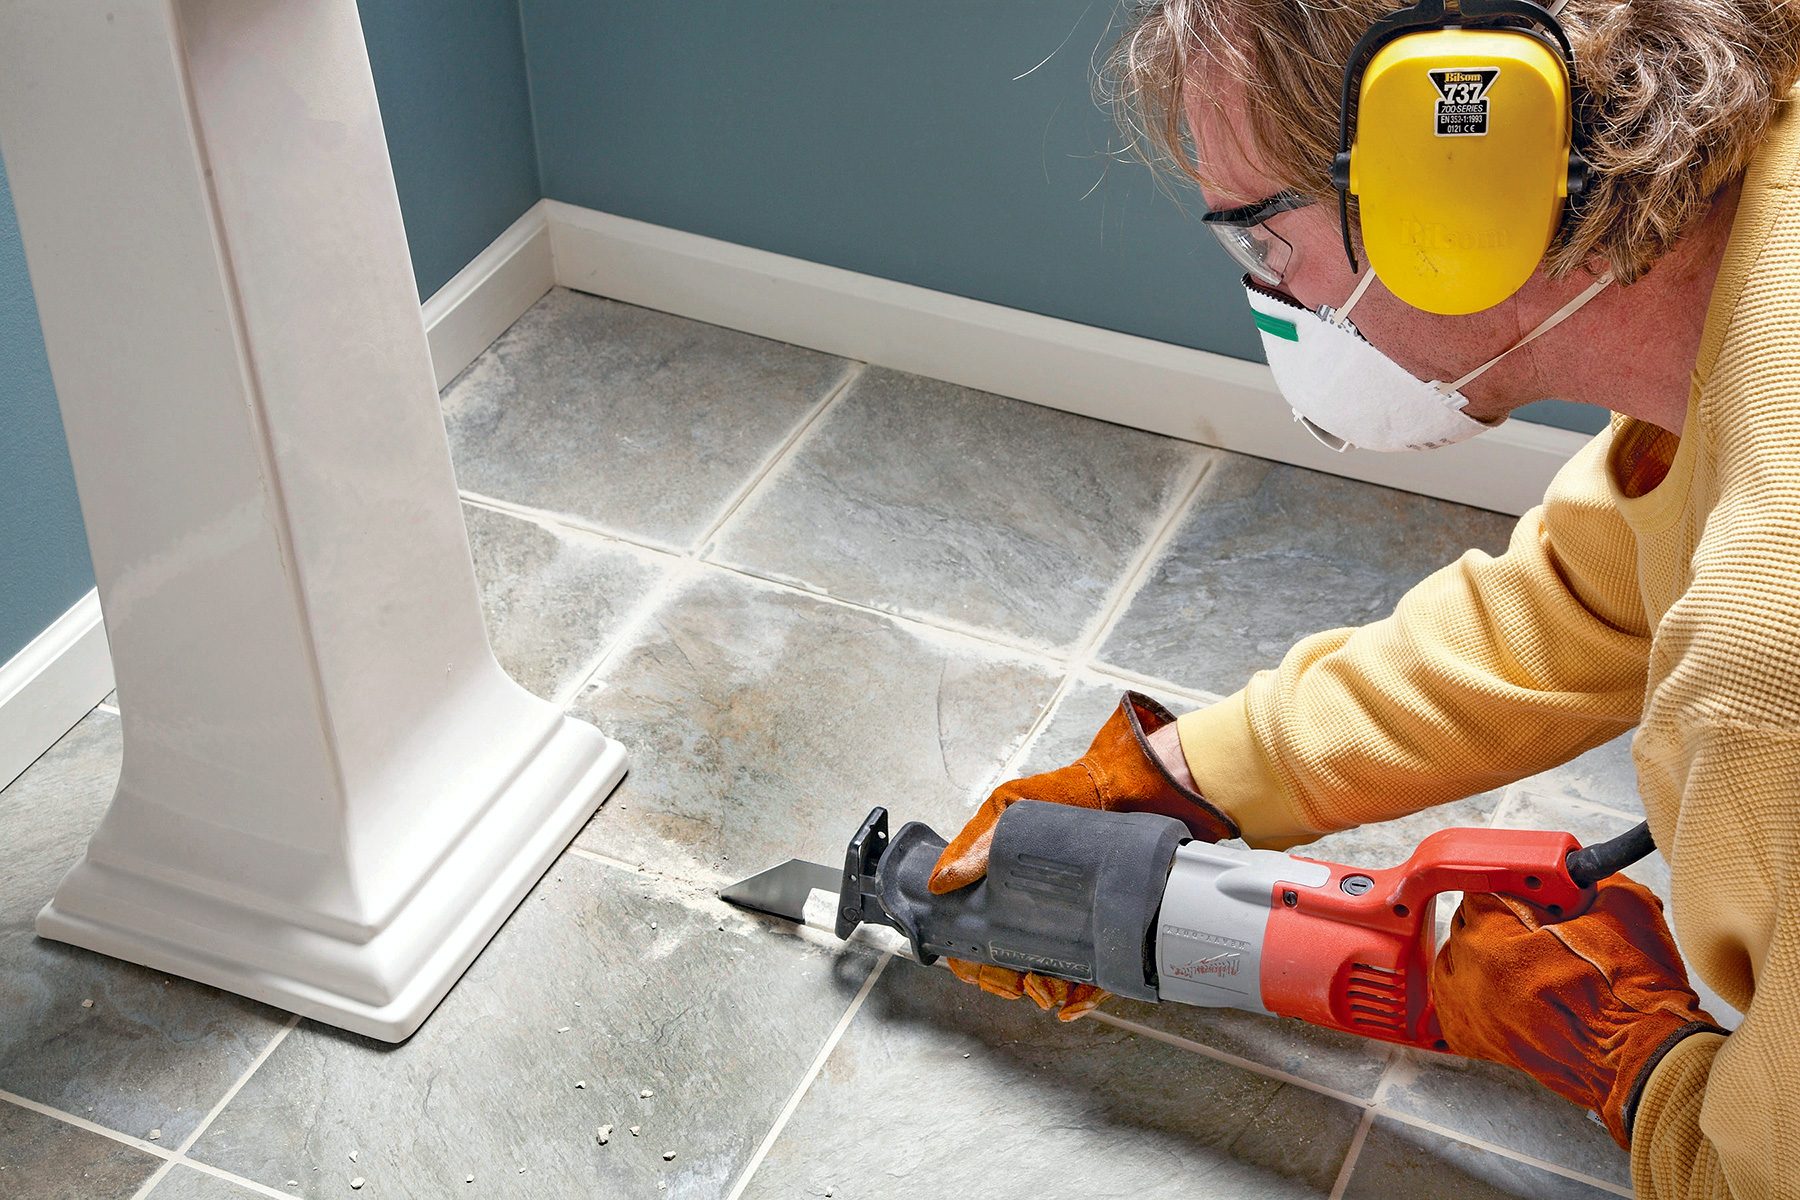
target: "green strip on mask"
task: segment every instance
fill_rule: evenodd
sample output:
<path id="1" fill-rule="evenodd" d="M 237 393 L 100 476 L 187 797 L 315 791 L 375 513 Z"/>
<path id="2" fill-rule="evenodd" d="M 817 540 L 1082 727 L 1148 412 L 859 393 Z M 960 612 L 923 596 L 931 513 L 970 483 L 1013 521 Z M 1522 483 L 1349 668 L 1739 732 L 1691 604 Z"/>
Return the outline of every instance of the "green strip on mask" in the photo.
<path id="1" fill-rule="evenodd" d="M 1257 328 L 1265 333 L 1291 341 L 1298 341 L 1297 327 L 1294 322 L 1253 310 L 1254 321 Z"/>

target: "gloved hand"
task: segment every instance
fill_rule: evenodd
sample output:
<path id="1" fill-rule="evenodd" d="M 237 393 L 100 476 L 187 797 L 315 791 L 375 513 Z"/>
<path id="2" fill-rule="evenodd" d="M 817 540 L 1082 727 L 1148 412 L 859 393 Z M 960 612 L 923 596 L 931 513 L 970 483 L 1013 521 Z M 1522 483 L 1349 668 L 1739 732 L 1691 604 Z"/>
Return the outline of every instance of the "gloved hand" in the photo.
<path id="1" fill-rule="evenodd" d="M 1150 748 L 1148 735 L 1176 720 L 1162 705 L 1136 692 L 1125 692 L 1117 710 L 1098 733 L 1085 755 L 1072 765 L 998 786 L 941 855 L 928 883 L 932 893 L 943 894 L 974 883 L 985 875 L 994 828 L 1001 814 L 1014 800 L 1031 799 L 1113 811 L 1160 813 L 1182 820 L 1196 839 L 1213 842 L 1238 835 L 1234 822 L 1192 789 L 1178 782 Z M 1057 1009 L 1060 1019 L 1072 1020 L 1092 1010 L 1107 994 L 1096 987 L 992 965 L 949 960 L 957 977 L 1010 1000 L 1029 995 L 1043 1010 Z"/>
<path id="2" fill-rule="evenodd" d="M 1469 895 L 1460 906 L 1433 968 L 1432 987 L 1443 1036 L 1452 1052 L 1521 1069 L 1567 1099 L 1597 1112 L 1617 1141 L 1628 1149 L 1635 1105 L 1654 1066 L 1683 1037 L 1706 1030 L 1723 1032 L 1700 1007 L 1663 916 L 1661 902 L 1643 886 L 1621 876 L 1600 882 L 1594 904 L 1582 915 L 1555 923 L 1540 924 L 1546 914 L 1526 902 L 1492 895 Z"/>

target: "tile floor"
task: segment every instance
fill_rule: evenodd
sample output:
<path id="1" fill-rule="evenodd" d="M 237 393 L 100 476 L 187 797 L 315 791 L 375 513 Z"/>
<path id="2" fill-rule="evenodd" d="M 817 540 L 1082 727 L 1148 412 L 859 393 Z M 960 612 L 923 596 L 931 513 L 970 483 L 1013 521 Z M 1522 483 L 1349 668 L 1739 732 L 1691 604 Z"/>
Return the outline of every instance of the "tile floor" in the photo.
<path id="1" fill-rule="evenodd" d="M 1372 1198 L 1629 1196 L 1626 1159 L 1585 1115 L 1517 1075 L 1246 1015 L 1113 1002 L 1102 1018 L 1066 1026 L 923 969 L 732 910 L 713 898 L 719 885 L 795 853 L 830 860 L 871 803 L 951 831 L 994 782 L 1075 756 L 1127 685 L 1188 708 L 1233 688 L 1304 632 L 1381 615 L 1414 580 L 1470 546 L 1499 549 L 1510 523 L 1492 515 L 1181 443 L 560 290 L 545 298 L 443 394 L 444 409 L 496 653 L 516 678 L 626 742 L 633 771 L 416 1037 L 386 1047 L 159 974 L 34 939 L 30 921 L 104 808 L 119 765 L 119 715 L 110 697 L 0 798 L 0 1196 L 41 1198 L 446 1197 L 1020 1197 L 1053 1194 Z M 1636 819 L 1629 757 L 1622 741 L 1511 789 L 1321 843 L 1319 853 L 1382 865 L 1442 824 L 1499 822 L 1611 833 Z"/>

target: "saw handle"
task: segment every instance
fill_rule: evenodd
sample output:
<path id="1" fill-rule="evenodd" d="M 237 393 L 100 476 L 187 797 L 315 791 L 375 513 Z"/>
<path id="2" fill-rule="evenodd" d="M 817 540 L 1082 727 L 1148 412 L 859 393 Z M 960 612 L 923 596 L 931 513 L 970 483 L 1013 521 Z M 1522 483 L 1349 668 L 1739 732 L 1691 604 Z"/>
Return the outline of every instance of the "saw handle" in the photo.
<path id="1" fill-rule="evenodd" d="M 1570 857 L 1580 846 L 1568 833 L 1532 830 L 1446 829 L 1430 834 L 1403 865 L 1372 871 L 1326 862 L 1330 877 L 1318 887 L 1276 886 L 1263 953 L 1263 1000 L 1270 1011 L 1358 1034 L 1432 1050 L 1445 1050 L 1428 984 L 1436 950 L 1435 899 L 1449 891 L 1510 896 L 1536 905 L 1552 922 L 1579 914 L 1593 901 L 1594 888 L 1570 877 Z"/>

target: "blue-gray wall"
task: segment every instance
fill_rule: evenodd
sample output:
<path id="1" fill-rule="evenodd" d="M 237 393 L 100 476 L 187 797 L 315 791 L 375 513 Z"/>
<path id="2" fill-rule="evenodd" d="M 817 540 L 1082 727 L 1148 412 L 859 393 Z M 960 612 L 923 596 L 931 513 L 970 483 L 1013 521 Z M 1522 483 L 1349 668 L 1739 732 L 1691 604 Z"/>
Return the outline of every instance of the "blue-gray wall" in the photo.
<path id="1" fill-rule="evenodd" d="M 514 0 L 362 0 L 360 9 L 421 297 L 440 286 L 539 198 L 520 24 Z M 6 661 L 94 585 L 68 459 L 8 187 L 0 167 L 0 664 Z"/>
<path id="2" fill-rule="evenodd" d="M 1116 0 L 921 0 L 879 5 L 846 0 L 690 0 L 685 5 L 594 3 L 590 0 L 362 0 L 360 7 L 421 296 L 436 290 L 541 195 L 927 287 L 1244 358 L 1260 354 L 1234 271 L 1194 220 L 1134 162 L 1112 160 L 1117 134 L 1090 98 L 1091 66 L 1109 41 Z M 93 586 L 71 476 L 10 202 L 0 170 L 0 663 Z M 1601 413 L 1553 404 L 1526 413 L 1553 423 L 1596 429 Z"/>
<path id="3" fill-rule="evenodd" d="M 1116 34 L 1117 0 L 923 0 L 877 5 L 844 0 L 692 0 L 682 5 L 593 3 L 589 0 L 521 0 L 543 186 L 551 198 L 930 288 L 1244 358 L 1262 357 L 1234 269 L 1191 214 L 1157 188 L 1142 165 L 1108 157 L 1119 141 L 1110 119 L 1089 98 L 1092 67 Z M 1546 405 L 1524 415 L 1597 430 L 1605 414 L 1568 405 Z"/>
<path id="4" fill-rule="evenodd" d="M 94 586 L 69 460 L 19 237 L 9 185 L 0 169 L 0 664 L 7 660 Z"/>
<path id="5" fill-rule="evenodd" d="M 514 0 L 360 0 L 360 11 L 421 298 L 431 295 L 540 197 L 519 16 Z"/>

